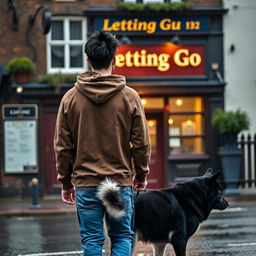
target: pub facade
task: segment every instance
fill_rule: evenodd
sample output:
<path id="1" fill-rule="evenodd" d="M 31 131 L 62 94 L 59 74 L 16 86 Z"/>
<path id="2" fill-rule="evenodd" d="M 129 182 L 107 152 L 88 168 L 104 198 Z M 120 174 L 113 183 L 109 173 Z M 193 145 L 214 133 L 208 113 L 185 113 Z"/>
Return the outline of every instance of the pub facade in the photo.
<path id="1" fill-rule="evenodd" d="M 216 170 L 220 167 L 217 151 L 221 142 L 218 135 L 213 129 L 211 123 L 211 115 L 215 108 L 223 107 L 225 86 L 223 66 L 223 16 L 226 12 L 221 5 L 211 6 L 195 6 L 191 9 L 179 12 L 129 11 L 114 7 L 98 6 L 85 6 L 81 5 L 79 14 L 65 13 L 65 9 L 72 12 L 72 8 L 64 8 L 59 11 L 52 6 L 52 25 L 51 30 L 45 39 L 46 50 L 38 60 L 38 66 L 43 66 L 41 72 L 49 74 L 60 73 L 66 74 L 82 72 L 88 68 L 85 61 L 85 56 L 81 53 L 84 42 L 95 31 L 102 30 L 114 33 L 119 39 L 121 44 L 116 53 L 116 60 L 114 73 L 124 75 L 127 81 L 127 85 L 135 89 L 139 94 L 145 111 L 151 139 L 152 153 L 150 164 L 151 173 L 148 178 L 149 188 L 160 188 L 172 185 L 177 182 L 201 175 L 210 167 Z M 19 109 L 29 107 L 35 107 L 37 113 L 35 122 L 26 119 L 29 125 L 36 125 L 35 164 L 32 171 L 17 172 L 7 171 L 6 164 L 7 159 L 1 159 L 1 191 L 5 190 L 6 182 L 11 186 L 28 187 L 32 177 L 38 177 L 43 194 L 50 194 L 58 192 L 61 186 L 56 181 L 55 158 L 53 148 L 53 137 L 58 105 L 61 98 L 68 89 L 72 87 L 73 83 L 63 83 L 58 91 L 54 90 L 52 86 L 34 81 L 23 85 L 10 82 L 10 89 L 4 94 L 8 96 L 1 102 L 7 110 L 13 104 Z M 2 116 L 2 141 L 4 140 L 7 130 L 3 128 L 13 118 Z M 6 156 L 6 144 L 2 148 L 2 153 Z M 22 92 L 17 91 L 21 86 Z M 22 114 L 19 118 L 24 121 Z"/>

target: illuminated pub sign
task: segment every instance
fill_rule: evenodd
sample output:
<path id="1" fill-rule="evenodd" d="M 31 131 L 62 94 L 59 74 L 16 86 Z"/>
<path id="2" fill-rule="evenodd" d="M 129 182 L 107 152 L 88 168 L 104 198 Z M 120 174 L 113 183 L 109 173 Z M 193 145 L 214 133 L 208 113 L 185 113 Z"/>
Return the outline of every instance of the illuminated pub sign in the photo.
<path id="1" fill-rule="evenodd" d="M 121 45 L 118 49 L 116 55 L 116 60 L 115 73 L 131 77 L 165 77 L 174 76 L 178 77 L 191 76 L 205 76 L 205 57 L 204 46 L 200 45 L 175 45 L 171 43 L 167 43 L 163 45 L 149 45 L 145 46 L 137 45 Z"/>
<path id="2" fill-rule="evenodd" d="M 112 33 L 119 33 L 123 32 L 135 34 L 140 33 L 152 34 L 157 33 L 161 34 L 168 33 L 173 31 L 176 33 L 183 32 L 187 33 L 200 32 L 208 32 L 208 17 L 204 16 L 193 16 L 191 17 L 177 17 L 155 18 L 138 18 L 140 17 L 134 18 L 111 17 L 97 18 L 96 21 L 96 30 L 99 31 L 99 30 L 108 31 Z"/>

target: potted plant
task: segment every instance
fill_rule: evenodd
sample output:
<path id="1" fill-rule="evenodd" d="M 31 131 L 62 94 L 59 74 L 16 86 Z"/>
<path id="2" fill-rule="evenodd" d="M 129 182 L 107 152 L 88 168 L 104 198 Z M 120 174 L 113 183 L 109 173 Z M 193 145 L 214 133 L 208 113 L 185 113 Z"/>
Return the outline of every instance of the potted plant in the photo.
<path id="1" fill-rule="evenodd" d="M 21 83 L 19 84 L 27 83 L 29 80 L 29 75 L 35 71 L 35 65 L 33 61 L 30 58 L 26 57 L 17 57 L 12 59 L 8 62 L 7 67 L 8 72 L 12 74 L 16 83 Z"/>
<path id="2" fill-rule="evenodd" d="M 223 180 L 226 186 L 224 193 L 228 196 L 236 196 L 240 194 L 237 185 L 239 180 L 241 165 L 242 150 L 237 147 L 237 136 L 240 132 L 244 130 L 248 130 L 250 125 L 250 121 L 248 116 L 246 112 L 244 112 L 239 109 L 235 111 L 226 111 L 222 109 L 217 109 L 213 112 L 212 119 L 212 124 L 215 129 L 221 134 L 223 134 L 224 143 L 223 147 L 220 148 L 219 153 L 223 170 Z"/>
<path id="3" fill-rule="evenodd" d="M 61 90 L 61 85 L 65 83 L 68 83 L 73 84 L 76 82 L 77 74 L 74 74 L 64 75 L 60 73 L 56 73 L 58 74 L 48 74 L 40 75 L 37 80 L 38 83 L 46 84 L 50 85 L 54 87 L 56 93 L 59 93 Z"/>

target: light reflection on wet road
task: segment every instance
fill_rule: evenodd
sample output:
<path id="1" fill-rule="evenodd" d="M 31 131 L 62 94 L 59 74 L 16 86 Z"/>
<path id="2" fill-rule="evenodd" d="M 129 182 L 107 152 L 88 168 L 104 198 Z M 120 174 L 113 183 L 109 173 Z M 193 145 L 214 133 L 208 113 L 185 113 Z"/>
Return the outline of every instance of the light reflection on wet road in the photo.
<path id="1" fill-rule="evenodd" d="M 34 254 L 36 256 L 43 255 L 47 256 L 62 255 L 60 256 L 69 255 L 80 256 L 81 247 L 78 226 L 75 215 L 66 215 L 62 216 L 26 217 L 4 218 L 0 218 L 0 225 L 1 229 L 0 236 L 0 256 L 13 256 Z M 225 212 L 213 212 L 208 220 L 204 222 L 194 236 L 189 240 L 187 256 L 251 256 L 256 255 L 256 202 L 252 203 L 243 203 L 235 204 Z M 152 251 L 150 246 L 139 243 L 135 255 L 138 256 L 152 256 Z M 166 256 L 174 256 L 171 246 L 167 247 Z M 104 256 L 108 255 L 109 244 L 106 243 Z M 66 253 L 56 254 L 60 252 L 71 252 L 70 254 Z"/>

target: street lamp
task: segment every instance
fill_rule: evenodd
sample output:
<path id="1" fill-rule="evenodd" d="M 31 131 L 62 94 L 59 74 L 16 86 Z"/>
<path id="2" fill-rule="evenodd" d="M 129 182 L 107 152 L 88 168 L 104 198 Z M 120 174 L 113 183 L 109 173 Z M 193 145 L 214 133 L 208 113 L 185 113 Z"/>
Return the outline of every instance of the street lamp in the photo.
<path id="1" fill-rule="evenodd" d="M 39 6 L 41 7 L 38 7 L 34 15 L 29 15 L 29 25 L 30 27 L 34 25 L 36 18 L 38 14 L 41 10 L 43 10 L 42 19 L 43 34 L 45 35 L 50 31 L 51 25 L 51 21 L 52 15 L 48 8 L 44 6 Z"/>
<path id="2" fill-rule="evenodd" d="M 37 59 L 37 51 L 33 44 L 32 43 L 29 37 L 29 33 L 31 29 L 35 22 L 36 18 L 41 10 L 43 10 L 42 19 L 42 31 L 43 35 L 44 35 L 48 34 L 51 28 L 51 24 L 52 16 L 51 12 L 47 9 L 49 8 L 45 6 L 41 6 L 37 8 L 34 14 L 35 15 L 29 15 L 28 20 L 28 25 L 26 33 L 26 39 L 28 46 L 32 49 L 33 53 L 33 61 L 36 61 Z"/>
<path id="3" fill-rule="evenodd" d="M 13 20 L 12 29 L 13 31 L 17 31 L 18 30 L 18 26 L 19 20 L 16 10 L 16 4 L 14 0 L 7 0 L 7 4 L 9 8 L 9 10 L 12 10 L 13 12 Z"/>

